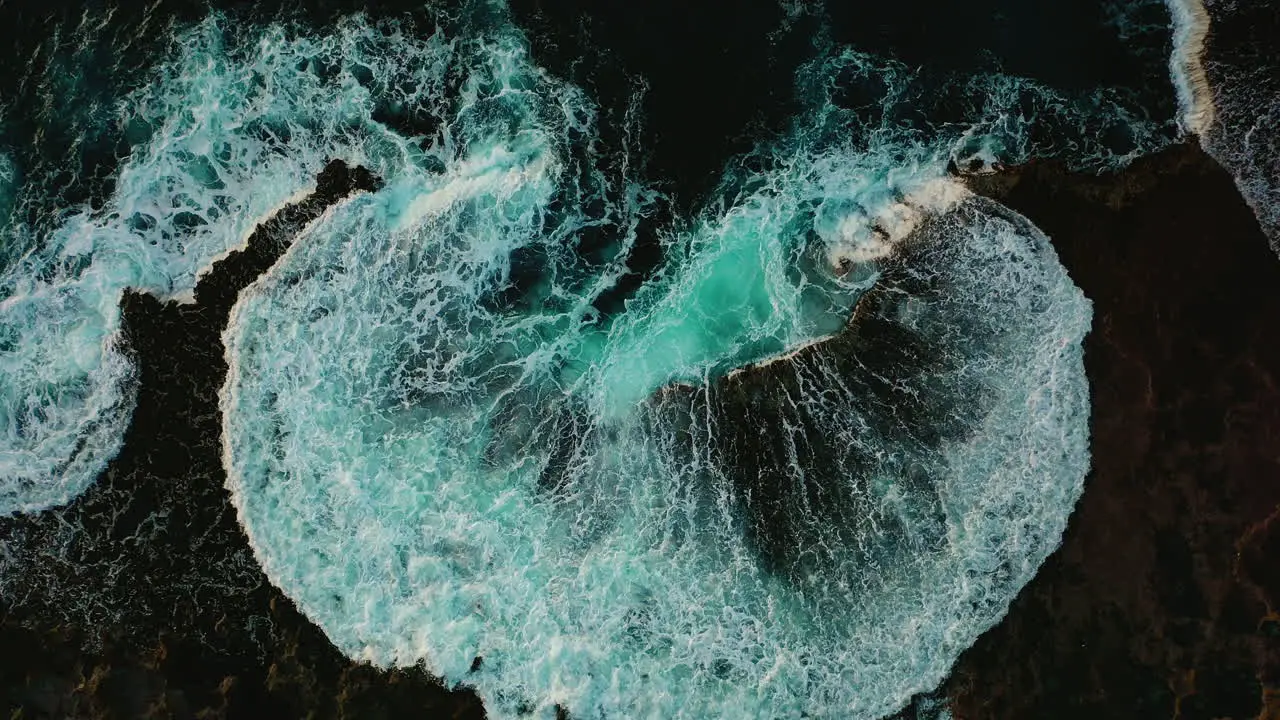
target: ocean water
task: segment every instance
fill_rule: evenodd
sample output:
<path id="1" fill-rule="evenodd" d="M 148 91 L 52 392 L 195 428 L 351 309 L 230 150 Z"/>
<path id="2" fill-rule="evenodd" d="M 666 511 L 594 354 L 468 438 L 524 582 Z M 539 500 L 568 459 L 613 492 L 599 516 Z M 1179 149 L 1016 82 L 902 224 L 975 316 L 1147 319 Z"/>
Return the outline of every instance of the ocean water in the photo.
<path id="1" fill-rule="evenodd" d="M 1040 231 L 1016 213 L 968 193 L 956 176 L 1051 157 L 1083 170 L 1115 169 L 1175 137 L 1173 85 L 1151 88 L 1141 70 L 1166 63 L 1169 39 L 1153 4 L 1101 5 L 1079 23 L 1113 40 L 1104 59 L 1065 76 L 1045 57 L 1062 49 L 1024 41 L 1017 13 L 994 32 L 996 59 L 961 41 L 866 31 L 841 13 L 814 6 L 770 6 L 762 52 L 737 48 L 760 67 L 655 57 L 630 9 L 552 47 L 567 18 L 545 8 L 472 3 L 427 14 L 311 8 L 294 15 L 183 8 L 162 19 L 86 9 L 6 89 L 0 162 L 0 513 L 56 514 L 88 487 L 121 445 L 138 384 L 118 306 L 126 287 L 185 303 L 202 272 L 280 206 L 308 191 L 331 158 L 369 167 L 384 186 L 340 203 L 300 233 L 286 255 L 240 297 L 223 340 L 230 369 L 221 397 L 226 487 L 262 568 L 346 654 L 385 666 L 422 664 L 446 682 L 475 686 L 493 717 L 661 717 L 882 717 L 942 680 L 956 656 L 996 621 L 1058 542 L 1088 469 L 1088 392 L 1080 349 L 1091 311 Z M 755 77 L 778 79 L 781 85 L 729 92 Z"/>

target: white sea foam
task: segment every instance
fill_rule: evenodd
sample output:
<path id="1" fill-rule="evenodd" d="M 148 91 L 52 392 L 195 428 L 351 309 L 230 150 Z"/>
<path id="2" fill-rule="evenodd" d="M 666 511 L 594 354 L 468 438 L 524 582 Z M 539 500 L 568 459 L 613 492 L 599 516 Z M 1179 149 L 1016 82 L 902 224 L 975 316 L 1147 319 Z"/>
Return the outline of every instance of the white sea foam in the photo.
<path id="1" fill-rule="evenodd" d="M 467 61 L 453 56 L 457 38 L 414 39 L 399 27 L 348 20 L 323 38 L 281 27 L 242 28 L 216 15 L 174 39 L 170 57 L 144 86 L 120 102 L 105 119 L 133 143 L 104 209 L 64 208 L 59 221 L 40 229 L 7 222 L 5 250 L 16 255 L 0 262 L 0 377 L 0 512 L 31 511 L 68 501 L 82 491 L 116 451 L 131 409 L 135 378 L 119 332 L 118 297 L 129 286 L 169 299 L 190 302 L 197 278 L 210 264 L 241 245 L 255 223 L 308 188 L 323 162 L 336 157 L 360 163 L 396 181 L 406 166 L 436 167 L 473 141 L 467 129 L 495 101 L 481 98 L 490 88 L 449 86 L 446 68 Z M 965 166 L 1018 162 L 1041 151 L 1027 141 L 1036 113 L 1079 127 L 1059 150 L 1086 164 L 1107 166 L 1124 162 L 1091 136 L 1090 123 L 1119 122 L 1131 125 L 1141 149 L 1155 142 L 1151 124 L 1126 115 L 1122 105 L 1104 89 L 1082 106 L 1074 120 L 1067 100 L 1029 81 L 990 75 L 970 81 L 975 107 L 973 122 L 947 141 L 949 158 Z M 900 166 L 892 178 L 867 158 L 849 189 L 816 189 L 829 197 L 816 231 L 824 235 L 828 263 L 875 260 L 916 222 L 912 203 L 900 204 L 906 187 L 939 171 L 938 148 L 896 159 L 888 142 L 884 162 Z M 479 194 L 513 192 L 530 178 L 552 169 L 520 162 L 488 175 L 444 163 L 467 183 L 447 183 L 399 211 L 405 228 Z M 848 289 L 822 295 L 828 311 L 795 315 L 745 345 L 730 363 L 772 356 L 838 326 L 839 308 L 853 299 Z M 809 67 L 810 95 L 841 70 L 883 75 L 893 91 L 882 101 L 887 113 L 914 79 L 908 70 L 846 51 Z M 406 138 L 373 118 L 381 111 L 440 116 L 457 102 L 456 124 L 432 138 Z M 19 206 L 48 189 L 43 177 L 10 176 L 0 208 Z M 721 220 L 733 226 L 778 203 L 776 194 Z M 496 62 L 528 62 L 496 39 L 486 47 Z M 564 89 L 566 104 L 579 114 L 593 112 L 574 89 Z M 846 122 L 828 108 L 814 111 L 835 128 Z M 572 117 L 565 132 L 579 132 L 588 115 Z M 470 29 L 470 33 L 509 35 L 510 28 Z M 850 137 L 868 137 L 876 129 L 867 125 L 848 132 Z M 501 91 L 512 98 L 530 90 L 515 84 Z M 468 161 L 503 164 L 506 159 L 476 157 Z M 625 405 L 638 399 L 621 392 L 616 399 Z M 603 274 L 593 282 L 606 285 L 613 279 Z M 890 194 L 872 198 L 879 186 Z"/>
<path id="2" fill-rule="evenodd" d="M 1171 65 L 1182 111 L 1182 127 L 1195 134 L 1203 148 L 1231 174 L 1239 190 L 1255 214 L 1274 251 L 1280 253 L 1280 55 L 1274 52 L 1275 15 L 1252 14 L 1257 8 L 1248 4 L 1199 0 L 1167 0 L 1174 22 L 1174 49 Z M 1229 27 L 1234 36 L 1215 52 L 1208 43 L 1215 26 Z M 1252 26 L 1269 19 L 1271 26 Z"/>
<path id="3" fill-rule="evenodd" d="M 15 222 L 7 224 L 7 246 L 34 248 L 0 266 L 0 428 L 0 513 L 30 512 L 66 502 L 78 495 L 117 452 L 132 409 L 136 378 L 120 332 L 118 301 L 126 286 L 167 299 L 189 301 L 199 274 L 218 258 L 239 247 L 257 222 L 311 184 L 326 160 L 337 157 L 378 167 L 388 152 L 394 157 L 407 152 L 408 140 L 393 137 L 371 118 L 378 92 L 364 87 L 349 73 L 335 82 L 324 79 L 316 67 L 333 56 L 356 53 L 356 33 L 349 28 L 326 38 L 294 38 L 282 27 L 244 40 L 216 16 L 174 41 L 174 58 L 157 69 L 154 80 L 115 107 L 113 122 L 144 136 L 120 168 L 114 193 L 104 209 L 70 208 L 61 224 L 34 240 L 26 236 L 35 230 Z M 37 176 L 9 190 L 21 204 L 24 194 L 46 190 Z M 371 61 L 379 72 L 395 73 L 397 62 L 413 62 L 415 58 L 383 56 Z"/>
<path id="4" fill-rule="evenodd" d="M 1078 340 L 1088 327 L 1088 308 L 1035 230 L 970 208 L 949 222 L 955 293 L 922 310 L 937 325 L 985 312 L 964 330 L 1003 339 L 964 358 L 966 370 L 996 393 L 976 435 L 929 455 L 947 517 L 946 544 L 897 567 L 832 574 L 805 591 L 761 569 L 730 511 L 713 500 L 734 493 L 698 448 L 691 454 L 678 447 L 680 429 L 640 403 L 626 410 L 598 403 L 611 364 L 665 351 L 662 335 L 619 332 L 601 340 L 603 357 L 575 378 L 560 376 L 558 358 L 596 340 L 569 309 L 539 317 L 492 318 L 478 308 L 483 286 L 460 259 L 501 255 L 481 250 L 488 239 L 529 240 L 474 203 L 412 229 L 414 254 L 391 225 L 396 206 L 376 195 L 352 202 L 309 232 L 282 263 L 242 300 L 225 340 L 233 370 L 223 396 L 227 461 L 233 500 L 265 568 L 346 653 L 386 666 L 422 661 L 448 681 L 474 685 L 494 717 L 516 717 L 524 707 L 550 718 L 557 703 L 579 717 L 878 717 L 940 681 L 956 655 L 995 620 L 1057 542 L 1087 466 L 1087 402 Z M 539 490 L 562 436 L 556 418 L 577 403 L 586 410 L 557 491 Z M 878 512 L 926 500 L 890 483 Z M 551 353 L 529 338 L 557 325 L 572 328 Z M 863 421 L 853 405 L 829 432 L 846 433 Z M 873 529 L 831 527 L 829 538 Z M 717 432 L 695 416 L 687 419 L 703 433 Z M 464 230 L 476 233 L 478 246 L 461 242 Z M 638 324 L 683 319 L 656 314 Z M 834 375 L 815 386 L 839 388 Z M 796 402 L 824 402 L 821 392 Z"/>
<path id="5" fill-rule="evenodd" d="M 1170 60 L 1170 68 L 1179 104 L 1179 126 L 1183 132 L 1202 137 L 1213 127 L 1215 113 L 1212 90 L 1204 69 L 1205 44 L 1209 28 L 1209 15 L 1201 0 L 1166 0 L 1173 22 L 1173 48 Z"/>
<path id="6" fill-rule="evenodd" d="M 302 232 L 279 263 L 240 296 L 224 338 L 230 371 L 221 395 L 228 491 L 266 574 L 347 654 L 384 665 L 422 664 L 448 682 L 476 686 L 491 717 L 552 716 L 558 703 L 577 717 L 879 717 L 940 682 L 957 655 L 997 620 L 1059 539 L 1087 466 L 1087 394 L 1080 349 L 1090 307 L 1031 224 L 945 179 L 947 161 L 1015 162 L 1035 152 L 1025 134 L 1036 118 L 1007 112 L 1022 91 L 1060 112 L 1049 92 L 1007 77 L 974 81 L 971 123 L 927 137 L 894 124 L 912 73 L 851 52 L 819 60 L 800 74 L 805 113 L 783 137 L 761 143 L 754 171 L 731 166 L 710 207 L 661 235 L 665 261 L 618 313 L 601 319 L 592 302 L 621 277 L 638 218 L 662 199 L 601 161 L 596 109 L 581 92 L 533 66 L 521 35 L 503 23 L 420 36 L 350 18 L 324 37 L 278 27 L 236 28 L 217 16 L 182 35 L 154 82 L 119 110 L 125 123 L 141 112 L 151 134 L 134 149 L 106 212 L 73 214 L 25 266 L 7 272 L 3 327 L 30 328 L 38 315 L 60 318 L 42 330 L 58 354 L 44 358 L 25 337 L 4 356 L 15 397 L 29 397 L 37 369 L 68 397 L 35 404 L 35 419 L 69 439 L 36 447 L 49 468 L 83 446 L 86 469 L 113 453 L 128 413 L 131 366 L 112 343 L 119 326 L 116 298 L 127 285 L 181 299 L 210 261 L 241 244 L 253 223 L 305 187 L 329 157 L 368 165 L 386 186 L 338 205 Z M 894 322 L 936 342 L 946 363 L 894 382 L 946 421 L 961 389 L 982 398 L 960 434 L 931 443 L 883 430 L 894 423 L 828 366 L 797 380 L 794 406 L 818 419 L 849 456 L 902 459 L 913 478 L 891 472 L 839 476 L 831 492 L 862 494 L 868 515 L 815 528 L 824 570 L 799 579 L 769 568 L 743 532 L 742 502 L 721 448 L 724 418 L 678 412 L 684 400 L 748 364 L 812 349 L 844 328 L 855 303 L 882 281 L 905 238 L 918 236 L 927 250 L 906 269 L 937 288 L 917 298 L 900 287 L 885 310 Z M 824 92 L 837 68 L 885 78 L 880 114 L 839 108 Z M 67 500 L 93 476 L 46 471 L 10 492 L 12 510 Z M 382 125 L 374 116 L 411 109 L 435 121 L 420 138 Z M 602 259 L 577 254 L 579 235 L 604 226 L 617 231 Z M 80 419 L 122 408 L 86 446 Z M 769 470 L 798 481 L 806 457 Z M 1080 152 L 1113 161 L 1082 132 Z M 885 563 L 868 567 L 860 553 L 871 546 Z M 762 432 L 794 433 L 783 417 Z M 8 436 L 20 449 L 31 431 Z"/>
<path id="7" fill-rule="evenodd" d="M 616 317 L 597 323 L 590 302 L 621 274 L 620 259 L 593 268 L 572 251 L 575 236 L 594 221 L 581 208 L 601 204 L 627 248 L 639 190 L 576 180 L 603 175 L 594 154 L 594 109 L 580 93 L 531 66 L 518 34 L 482 43 L 459 38 L 451 47 L 475 93 L 441 116 L 447 132 L 467 136 L 431 167 L 408 162 L 382 166 L 386 188 L 343 204 L 302 234 L 274 268 L 241 296 L 224 338 L 230 370 L 222 395 L 225 460 L 233 502 L 264 569 L 346 654 L 382 665 L 424 664 L 447 682 L 474 686 L 492 717 L 553 717 L 556 704 L 578 717 L 878 717 L 939 682 L 958 653 L 994 622 L 1058 540 L 1087 466 L 1087 394 L 1079 346 L 1090 308 L 1033 226 L 943 178 L 953 138 L 918 145 L 887 128 L 869 143 L 826 144 L 821 135 L 840 118 L 825 110 L 797 122 L 792 137 L 767 150 L 769 171 L 727 174 L 722 204 L 663 237 L 667 261 Z M 829 575 L 800 582 L 768 570 L 744 536 L 725 468 L 706 444 L 720 432 L 711 418 L 670 412 L 684 388 L 690 393 L 746 364 L 805 348 L 843 328 L 853 303 L 881 279 L 881 254 L 834 273 L 831 258 L 865 245 L 876 231 L 895 243 L 924 232 L 937 247 L 920 268 L 943 288 L 936 297 L 904 298 L 894 317 L 943 341 L 960 374 L 902 381 L 943 401 L 952 386 L 979 386 L 986 401 L 970 435 L 926 450 L 895 449 L 893 438 L 855 430 L 877 424 L 831 374 L 794 400 L 821 413 L 852 451 L 910 455 L 928 470 L 946 519 L 941 544 L 917 547 L 881 569 L 858 568 L 852 537 L 884 545 L 876 525 L 891 515 L 910 519 L 933 501 L 892 478 L 847 478 L 873 492 L 875 515 L 855 525 L 820 528 L 833 561 Z M 514 255 L 544 263 L 511 300 Z M 440 68 L 424 62 L 413 83 Z"/>

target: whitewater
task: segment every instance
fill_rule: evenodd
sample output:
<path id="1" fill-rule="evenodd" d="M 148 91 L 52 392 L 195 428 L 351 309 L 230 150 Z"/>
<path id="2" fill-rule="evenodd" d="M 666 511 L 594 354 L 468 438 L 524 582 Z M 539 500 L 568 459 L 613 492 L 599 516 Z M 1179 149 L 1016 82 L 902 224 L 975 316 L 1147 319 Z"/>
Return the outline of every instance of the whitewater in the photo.
<path id="1" fill-rule="evenodd" d="M 1179 125 L 1184 133 L 1191 136 L 1231 174 L 1241 194 L 1252 209 L 1274 250 L 1280 254 L 1280 138 L 1275 129 L 1280 126 L 1280 63 L 1271 47 L 1276 29 L 1280 27 L 1280 15 L 1265 3 L 1241 4 L 1208 0 L 1166 0 L 1173 22 L 1173 45 L 1169 64 L 1179 100 Z M 1216 44 L 1211 41 L 1216 31 L 1232 39 Z"/>
<path id="2" fill-rule="evenodd" d="M 1069 97 L 1028 80 L 995 74 L 951 80 L 964 118 L 921 122 L 911 113 L 935 91 L 915 69 L 849 49 L 819 45 L 795 78 L 801 109 L 787 130 L 728 163 L 717 186 L 694 213 L 657 228 L 663 259 L 636 291 L 612 301 L 645 225 L 670 214 L 671 200 L 643 171 L 643 147 L 608 145 L 605 136 L 642 137 L 642 113 L 625 113 L 623 133 L 603 133 L 607 120 L 587 92 L 542 70 L 503 8 L 482 4 L 427 31 L 353 15 L 322 33 L 295 24 L 255 24 L 216 14 L 177 33 L 152 78 L 111 110 L 132 146 L 104 206 L 66 208 L 49 227 L 32 227 L 16 211 L 44 188 L 0 157 L 0 204 L 6 240 L 0 285 L 0 513 L 39 512 L 74 500 L 120 449 L 138 385 L 118 305 L 126 287 L 187 303 L 201 274 L 281 206 L 307 193 L 329 159 L 368 167 L 384 184 L 339 203 L 298 235 L 285 255 L 240 297 L 223 338 L 229 370 L 220 398 L 227 490 L 264 571 L 344 653 L 383 666 L 422 665 L 446 683 L 474 686 L 492 717 L 663 717 L 883 717 L 939 683 L 959 654 L 996 621 L 1058 543 L 1088 468 L 1088 389 L 1080 350 L 1092 313 L 1042 233 L 1023 217 L 965 190 L 952 171 L 987 172 L 1036 157 L 1059 157 L 1081 168 L 1117 167 L 1164 141 L 1162 125 L 1142 120 L 1111 90 Z M 1115 152 L 1098 128 L 1125 125 L 1133 142 Z M 1049 143 L 1036 130 L 1046 124 L 1071 131 Z"/>

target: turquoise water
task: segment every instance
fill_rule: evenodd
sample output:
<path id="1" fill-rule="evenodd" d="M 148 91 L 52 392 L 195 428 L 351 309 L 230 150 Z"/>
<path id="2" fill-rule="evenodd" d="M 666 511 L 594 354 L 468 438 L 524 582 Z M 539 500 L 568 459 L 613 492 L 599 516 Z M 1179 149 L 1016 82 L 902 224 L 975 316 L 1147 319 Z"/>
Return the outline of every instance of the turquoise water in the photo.
<path id="1" fill-rule="evenodd" d="M 118 449 L 132 409 L 137 380 L 121 338 L 118 299 L 129 286 L 163 298 L 188 299 L 201 270 L 224 253 L 241 245 L 256 223 L 295 194 L 307 191 L 315 175 L 331 157 L 351 157 L 375 164 L 385 152 L 401 153 L 400 144 L 383 142 L 388 131 L 371 120 L 371 92 L 348 74 L 339 89 L 323 80 L 321 68 L 305 64 L 355 37 L 299 38 L 288 40 L 282 27 L 241 39 L 225 20 L 215 16 L 172 42 L 174 59 L 157 70 L 157 78 L 111 108 L 110 121 L 120 127 L 135 148 L 118 172 L 113 193 L 101 209 L 80 205 L 59 210 L 50 227 L 32 225 L 16 212 L 4 229 L 4 262 L 0 264 L 0 377 L 0 512 L 32 511 L 67 502 L 81 493 Z M 43 177 L 32 177 L 12 191 L 13 203 L 23 207 L 48 189 Z M 234 62 L 222 56 L 225 43 L 261 44 L 259 56 Z M 387 57 L 378 69 L 394 73 L 392 62 L 413 59 Z"/>
<path id="2" fill-rule="evenodd" d="M 594 108 L 581 92 L 537 70 L 517 33 L 500 30 L 482 38 L 414 45 L 421 87 L 435 82 L 433 52 L 465 68 L 458 103 L 442 112 L 441 134 L 430 144 L 404 142 L 377 167 L 388 187 L 342 204 L 305 232 L 279 264 L 243 295 L 224 338 L 231 372 L 223 393 L 225 460 L 234 503 L 265 570 L 346 653 L 384 665 L 424 664 L 448 682 L 474 685 L 494 717 L 553 716 L 557 704 L 578 717 L 880 717 L 940 681 L 957 654 L 996 620 L 1059 538 L 1087 467 L 1087 395 L 1079 344 L 1089 325 L 1089 304 L 1067 278 L 1044 237 L 1025 220 L 966 193 L 943 173 L 958 137 L 928 137 L 892 125 L 893 92 L 871 116 L 828 106 L 820 93 L 789 135 L 761 146 L 753 172 L 729 170 L 714 204 L 664 233 L 665 262 L 620 313 L 601 318 L 591 302 L 618 279 L 631 232 L 591 263 L 574 251 L 577 235 L 602 218 L 623 229 L 662 199 L 625 178 L 582 182 L 596 175 Z M 901 363 L 839 350 L 852 306 L 871 297 L 865 311 L 910 341 Z M 779 436 L 814 431 L 829 438 L 821 457 L 800 434 L 766 465 L 735 456 Z M 850 55 L 839 59 L 890 78 L 902 71 Z M 535 280 L 513 281 L 513 257 L 538 266 Z M 774 383 L 752 382 L 770 367 L 793 374 Z M 754 495 L 780 485 L 778 504 L 764 507 Z M 356 68 L 361 45 L 331 63 Z M 823 477 L 822 492 L 785 489 Z M 921 419 L 879 402 L 896 396 Z"/>
<path id="3" fill-rule="evenodd" d="M 230 372 L 221 396 L 228 489 L 262 567 L 343 652 L 384 665 L 424 665 L 447 682 L 475 685 L 492 717 L 553 716 L 558 704 L 577 717 L 880 717 L 939 683 L 958 654 L 994 623 L 1058 541 L 1087 469 L 1088 392 L 1080 353 L 1091 310 L 1041 233 L 1024 218 L 968 193 L 946 173 L 950 164 L 979 171 L 1057 151 L 1086 166 L 1123 164 L 1090 133 L 1099 124 L 1131 121 L 1103 91 L 1078 106 L 1027 80 L 989 75 L 955 82 L 963 117 L 921 123 L 910 111 L 928 94 L 914 70 L 844 48 L 821 48 L 796 77 L 801 109 L 789 129 L 731 163 L 702 209 L 658 229 L 663 261 L 620 309 L 603 314 L 597 301 L 619 282 L 643 224 L 671 203 L 640 171 L 642 148 L 606 149 L 600 111 L 586 92 L 541 70 L 499 7 L 423 35 L 353 16 L 322 34 L 284 26 L 243 26 L 217 14 L 178 35 L 153 80 L 111 110 L 133 147 L 103 208 L 69 207 L 46 234 L 9 220 L 14 256 L 3 266 L 0 512 L 32 511 L 74 499 L 118 449 L 138 382 L 121 333 L 117 301 L 126 286 L 184 301 L 203 269 L 310 182 L 329 158 L 370 167 L 386 186 L 340 203 L 299 235 L 285 257 L 241 297 L 223 339 Z M 1081 128 L 1055 151 L 1036 137 L 1038 112 Z M 1134 120 L 1135 154 L 1160 133 Z M 852 102 L 843 85 L 876 88 Z M 17 181 L 12 197 L 39 190 Z"/>
<path id="4" fill-rule="evenodd" d="M 67 82 L 72 97 L 47 101 L 88 104 L 66 117 L 85 138 L 119 133 L 128 153 L 103 201 L 46 208 L 57 189 L 55 166 L 10 171 L 0 206 L 27 210 L 6 215 L 0 267 L 0 348 L 0 512 L 30 511 L 66 503 L 83 491 L 118 448 L 131 411 L 137 381 L 120 334 L 117 299 L 126 286 L 176 300 L 188 297 L 202 268 L 240 243 L 255 223 L 308 186 L 321 165 L 333 156 L 367 164 L 397 185 L 412 181 L 412 172 L 456 161 L 460 149 L 485 122 L 486 106 L 462 113 L 453 74 L 486 62 L 515 64 L 502 72 L 540 75 L 499 7 L 456 22 L 453 34 L 424 40 L 397 26 L 352 20 L 322 35 L 278 26 L 255 27 L 217 15 L 173 37 L 166 60 L 140 88 L 112 103 L 95 97 L 85 83 Z M 771 263 L 816 262 L 801 244 L 760 245 L 761 238 L 794 236 L 797 222 L 831 237 L 841 217 L 840 203 L 892 204 L 888 197 L 938 174 L 947 161 L 978 172 L 1048 153 L 1088 167 L 1113 167 L 1162 142 L 1162 125 L 1137 117 L 1118 91 L 1106 88 L 1073 100 L 1026 79 L 989 74 L 949 81 L 946 93 L 964 98 L 965 118 L 920 124 L 918 110 L 941 91 L 904 66 L 829 46 L 797 75 L 806 113 L 790 140 L 762 143 L 754 159 L 777 166 L 770 176 L 745 170 L 759 163 L 736 163 L 726 170 L 716 202 L 724 202 L 764 182 L 790 184 L 740 203 L 733 211 L 680 220 L 696 243 L 724 237 L 724 247 L 687 259 L 723 279 L 653 302 L 700 304 L 702 317 L 683 327 L 637 322 L 630 331 L 667 345 L 655 358 L 611 361 L 612 372 L 643 376 L 627 383 L 608 381 L 609 403 L 631 404 L 660 383 L 728 369 L 833 331 L 857 295 L 858 276 L 833 284 L 818 273 L 779 281 L 763 272 Z M 588 162 L 575 171 L 583 193 L 608 192 L 611 209 L 558 220 L 560 236 L 542 239 L 548 249 L 572 235 L 574 222 L 608 230 L 614 237 L 592 262 L 616 261 L 629 247 L 625 231 L 665 202 L 636 173 Z M 544 131 L 562 134 L 540 142 L 576 142 L 587 152 L 603 152 L 588 136 L 595 108 L 579 89 L 561 85 L 556 99 L 528 106 L 532 115 L 508 119 L 533 129 L 549 122 L 544 113 L 569 109 L 578 116 Z M 437 121 L 454 113 L 445 135 L 417 138 L 387 117 L 419 116 Z M 573 268 L 593 276 L 572 290 L 589 297 L 617 279 L 617 262 L 606 268 Z M 598 341 L 586 339 L 566 360 L 572 373 L 596 361 Z M 1107 136 L 1117 125 L 1133 136 L 1130 152 L 1118 154 Z M 695 327 L 704 320 L 721 324 L 733 350 Z M 880 91 L 851 103 L 842 84 L 878 86 Z M 487 32 L 497 38 L 484 48 L 462 48 Z M 798 151 L 812 156 L 785 167 L 782 155 Z M 1047 142 L 1043 127 L 1064 133 L 1057 144 Z M 821 206 L 822 218 L 811 220 L 809 206 Z M 493 88 L 474 88 L 477 99 Z"/>

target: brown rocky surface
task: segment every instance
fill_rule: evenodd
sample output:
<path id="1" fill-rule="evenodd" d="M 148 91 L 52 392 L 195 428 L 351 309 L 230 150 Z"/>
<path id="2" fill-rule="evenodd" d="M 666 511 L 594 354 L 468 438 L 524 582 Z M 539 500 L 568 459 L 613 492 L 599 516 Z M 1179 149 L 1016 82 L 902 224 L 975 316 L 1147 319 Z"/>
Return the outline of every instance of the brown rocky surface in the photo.
<path id="1" fill-rule="evenodd" d="M 1060 548 L 1015 602 L 1006 618 L 961 658 L 946 688 L 955 718 L 966 720 L 1005 718 L 1234 719 L 1280 717 L 1280 565 L 1280 265 L 1230 177 L 1196 147 L 1185 144 L 1138 161 L 1122 174 L 1094 178 L 1072 175 L 1052 164 L 1034 164 L 997 176 L 973 179 L 970 185 L 1028 216 L 1049 235 L 1075 281 L 1094 302 L 1094 329 L 1086 340 L 1086 366 L 1092 389 L 1092 471 Z"/>

